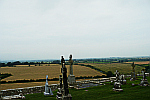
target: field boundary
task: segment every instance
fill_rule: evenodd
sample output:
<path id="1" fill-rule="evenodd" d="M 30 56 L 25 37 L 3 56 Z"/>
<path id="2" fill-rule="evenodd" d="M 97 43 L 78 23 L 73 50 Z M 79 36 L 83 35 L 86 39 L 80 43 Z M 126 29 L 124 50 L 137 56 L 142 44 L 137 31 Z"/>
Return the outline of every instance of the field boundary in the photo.
<path id="1" fill-rule="evenodd" d="M 45 79 L 25 79 L 23 80 L 8 81 L 1 81 L 0 84 L 4 84 L 15 83 L 22 83 L 35 82 L 44 82 L 47 80 Z M 75 77 L 75 79 L 86 79 L 99 78 L 106 78 L 108 77 L 103 75 L 101 76 L 97 76 L 99 75 L 95 76 L 85 76 Z M 53 79 L 48 79 L 48 81 L 59 81 L 59 78 L 51 78 Z"/>

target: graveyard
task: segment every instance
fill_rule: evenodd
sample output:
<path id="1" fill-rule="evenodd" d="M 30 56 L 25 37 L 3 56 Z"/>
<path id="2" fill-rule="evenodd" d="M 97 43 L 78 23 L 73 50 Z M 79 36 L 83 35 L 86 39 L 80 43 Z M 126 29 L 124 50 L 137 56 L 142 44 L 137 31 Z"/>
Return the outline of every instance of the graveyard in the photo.
<path id="1" fill-rule="evenodd" d="M 122 92 L 116 92 L 112 91 L 113 85 L 107 84 L 102 86 L 98 86 L 86 88 L 77 90 L 78 89 L 69 89 L 69 93 L 70 92 L 72 96 L 72 100 L 115 100 L 117 99 L 128 100 L 126 99 L 130 100 L 135 99 L 133 100 L 138 100 L 142 99 L 145 100 L 149 100 L 150 96 L 150 87 L 133 86 L 132 87 L 132 83 L 135 83 L 136 84 L 140 82 L 139 80 L 135 82 L 130 82 L 128 79 L 127 82 L 128 84 L 122 86 L 123 90 Z M 32 94 L 26 95 L 26 100 L 56 100 L 56 99 L 55 95 L 57 94 L 57 90 L 56 90 L 54 91 L 53 92 L 54 96 L 49 96 L 47 97 L 42 94 L 44 93 Z M 148 78 L 149 83 L 150 82 L 150 78 Z"/>
<path id="2" fill-rule="evenodd" d="M 105 99 L 110 100 L 119 99 L 123 99 L 123 100 L 127 99 L 131 100 L 132 99 L 142 99 L 147 100 L 150 96 L 149 94 L 150 90 L 150 80 L 149 73 L 146 73 L 145 68 L 135 64 L 134 62 L 126 64 L 122 64 L 126 66 L 121 68 L 116 67 L 115 65 L 117 64 L 111 65 L 112 69 L 109 69 L 111 73 L 113 71 L 111 78 L 110 75 L 109 77 L 107 72 L 109 67 L 105 69 L 105 70 L 101 67 L 97 67 L 97 64 L 93 64 L 81 63 L 77 65 L 73 65 L 72 55 L 70 55 L 69 58 L 69 64 L 67 65 L 65 64 L 65 60 L 62 55 L 60 62 L 61 60 L 61 65 L 55 65 L 55 67 L 53 70 L 57 68 L 58 74 L 55 74 L 54 78 L 58 77 L 58 80 L 53 83 L 55 84 L 53 84 L 47 81 L 49 81 L 48 75 L 40 75 L 46 77 L 44 80 L 45 82 L 41 81 L 43 85 L 38 86 L 36 85 L 29 87 L 10 88 L 5 90 L 1 90 L 1 98 L 2 100 L 15 99 L 36 100 L 66 100 L 81 100 L 79 99 L 88 100 L 96 100 Z M 9 79 L 14 79 L 13 75 L 11 75 L 6 78 L 2 79 L 7 81 L 0 86 L 8 86 L 14 83 L 9 83 Z M 81 68 L 86 69 L 97 72 L 96 74 L 93 74 L 88 71 L 87 72 L 86 74 L 83 74 L 84 71 L 78 72 L 81 71 L 74 66 L 83 67 Z M 87 76 L 91 74 L 92 78 L 87 79 L 87 77 L 78 77 L 78 79 L 82 79 L 77 81 L 77 77 L 80 72 L 83 75 L 87 75 Z M 130 65 L 130 69 L 125 72 L 124 68 L 128 66 Z M 93 75 L 98 75 L 97 74 L 102 76 L 95 76 Z M 116 69 L 116 71 L 114 71 L 114 66 Z M 99 70 L 99 68 L 103 69 L 103 70 Z M 105 66 L 107 65 L 106 63 Z"/>
<path id="3" fill-rule="evenodd" d="M 150 0 L 0 0 L 0 41 L 1 39 L 0 46 L 1 46 L 0 53 L 0 100 L 79 100 L 150 100 L 150 44 L 150 12 Z"/>

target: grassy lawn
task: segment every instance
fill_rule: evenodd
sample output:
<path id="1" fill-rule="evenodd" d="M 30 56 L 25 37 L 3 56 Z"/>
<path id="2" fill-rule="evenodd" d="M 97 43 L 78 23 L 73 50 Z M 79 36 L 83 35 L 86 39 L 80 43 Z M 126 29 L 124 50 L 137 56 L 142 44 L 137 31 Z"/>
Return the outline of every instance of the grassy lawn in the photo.
<path id="1" fill-rule="evenodd" d="M 127 84 L 126 85 L 122 85 L 123 91 L 124 92 L 118 92 L 112 91 L 113 85 L 108 84 L 103 86 L 92 87 L 83 89 L 78 89 L 80 90 L 74 89 L 70 89 L 69 91 L 72 96 L 72 99 L 75 100 L 119 100 L 117 99 L 126 100 L 149 100 L 150 96 L 150 85 L 149 87 L 135 86 L 131 86 L 132 83 L 137 84 L 139 84 L 142 77 L 138 77 L 138 80 L 134 81 L 131 81 L 127 80 Z M 57 90 L 52 92 L 55 94 L 52 96 L 44 96 L 43 93 L 33 94 L 26 95 L 26 100 L 56 100 L 56 94 Z M 147 77 L 147 78 L 150 84 L 150 77 Z"/>

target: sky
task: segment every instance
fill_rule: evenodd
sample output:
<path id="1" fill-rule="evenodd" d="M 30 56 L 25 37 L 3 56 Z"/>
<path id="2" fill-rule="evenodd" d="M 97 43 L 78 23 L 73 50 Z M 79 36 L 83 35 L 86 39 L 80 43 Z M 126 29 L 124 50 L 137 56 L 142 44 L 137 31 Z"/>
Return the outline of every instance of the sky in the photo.
<path id="1" fill-rule="evenodd" d="M 60 59 L 63 54 L 65 59 L 69 59 L 69 55 L 72 54 L 74 59 L 89 58 L 117 57 L 147 56 L 150 56 L 150 0 L 0 0 L 0 60 L 25 60 L 48 59 Z"/>

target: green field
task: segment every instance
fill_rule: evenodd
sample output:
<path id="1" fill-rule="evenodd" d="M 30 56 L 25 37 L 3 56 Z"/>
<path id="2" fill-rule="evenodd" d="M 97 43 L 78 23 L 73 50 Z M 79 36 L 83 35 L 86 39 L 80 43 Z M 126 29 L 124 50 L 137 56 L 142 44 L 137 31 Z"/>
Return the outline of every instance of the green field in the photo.
<path id="1" fill-rule="evenodd" d="M 138 80 L 135 81 L 131 81 L 127 80 L 127 84 L 126 85 L 122 85 L 123 91 L 124 92 L 118 92 L 112 91 L 113 85 L 109 84 L 107 84 L 103 86 L 92 87 L 83 89 L 78 89 L 80 90 L 74 89 L 69 89 L 69 91 L 72 96 L 72 100 L 149 100 L 150 96 L 150 86 L 146 87 L 138 86 L 131 86 L 132 83 L 136 84 L 140 83 L 141 76 L 140 79 L 138 76 Z M 56 94 L 57 90 L 52 92 L 55 94 L 52 96 L 44 96 L 43 93 L 32 94 L 26 95 L 26 100 L 56 100 Z M 147 77 L 147 78 L 150 84 L 150 77 Z"/>
<path id="2" fill-rule="evenodd" d="M 127 64 L 117 63 L 113 63 L 111 64 L 86 64 L 84 65 L 89 65 L 93 66 L 93 67 L 101 70 L 106 72 L 111 71 L 113 74 L 117 69 L 120 73 L 121 75 L 122 73 L 126 75 L 129 74 L 127 75 L 131 74 L 132 70 L 132 68 L 131 64 Z M 141 72 L 141 71 L 144 67 L 137 65 L 135 67 L 135 71 L 136 73 Z"/>

